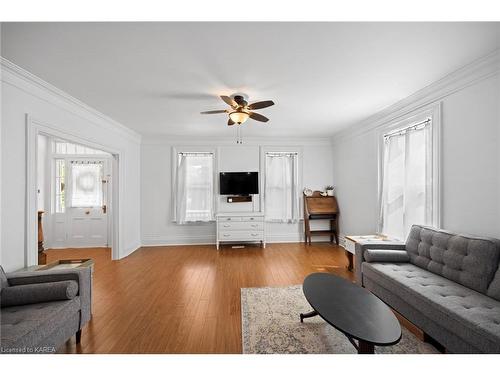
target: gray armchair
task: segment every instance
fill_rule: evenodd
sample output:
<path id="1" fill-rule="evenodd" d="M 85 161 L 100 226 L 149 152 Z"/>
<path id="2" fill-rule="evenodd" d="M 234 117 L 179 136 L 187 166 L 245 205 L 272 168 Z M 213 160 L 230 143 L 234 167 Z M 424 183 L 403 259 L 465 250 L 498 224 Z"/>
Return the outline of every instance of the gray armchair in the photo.
<path id="1" fill-rule="evenodd" d="M 2 353 L 43 353 L 54 352 L 72 336 L 76 334 L 76 342 L 80 343 L 82 327 L 91 319 L 91 270 L 86 268 L 40 271 L 20 272 L 5 274 L 0 266 L 0 302 L 1 306 L 0 321 L 0 344 Z"/>

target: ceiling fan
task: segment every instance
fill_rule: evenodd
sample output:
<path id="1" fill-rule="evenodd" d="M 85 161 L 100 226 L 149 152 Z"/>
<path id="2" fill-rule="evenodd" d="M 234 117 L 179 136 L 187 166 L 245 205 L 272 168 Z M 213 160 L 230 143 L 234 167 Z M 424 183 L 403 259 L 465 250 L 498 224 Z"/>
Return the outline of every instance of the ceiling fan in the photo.
<path id="1" fill-rule="evenodd" d="M 201 112 L 201 114 L 210 114 L 229 113 L 228 127 L 229 126 L 236 124 L 240 125 L 250 118 L 257 121 L 264 122 L 270 121 L 267 117 L 252 111 L 258 109 L 266 108 L 274 105 L 274 102 L 270 100 L 257 102 L 249 104 L 242 95 L 235 95 L 234 97 L 224 96 L 219 97 L 232 108 L 228 109 L 222 110 L 216 110 Z"/>

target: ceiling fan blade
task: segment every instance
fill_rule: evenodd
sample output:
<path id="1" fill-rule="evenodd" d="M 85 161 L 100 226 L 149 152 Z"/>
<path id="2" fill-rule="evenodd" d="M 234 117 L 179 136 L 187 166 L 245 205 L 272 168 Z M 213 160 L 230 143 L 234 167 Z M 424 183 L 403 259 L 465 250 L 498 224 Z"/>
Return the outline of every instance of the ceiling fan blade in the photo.
<path id="1" fill-rule="evenodd" d="M 274 103 L 272 100 L 268 100 L 266 101 L 262 101 L 253 103 L 247 106 L 248 109 L 252 110 L 265 108 L 274 105 Z"/>
<path id="2" fill-rule="evenodd" d="M 238 107 L 238 105 L 231 97 L 222 95 L 222 96 L 219 97 L 227 104 L 234 108 Z"/>
<path id="3" fill-rule="evenodd" d="M 228 111 L 226 110 L 213 110 L 209 111 L 199 112 L 202 114 L 212 114 L 225 113 Z"/>
<path id="4" fill-rule="evenodd" d="M 266 117 L 260 114 L 253 112 L 249 112 L 249 117 L 256 121 L 265 122 L 269 121 L 270 120 Z"/>
<path id="5" fill-rule="evenodd" d="M 226 125 L 231 126 L 235 124 L 235 122 L 230 119 L 228 120 L 228 124 Z"/>

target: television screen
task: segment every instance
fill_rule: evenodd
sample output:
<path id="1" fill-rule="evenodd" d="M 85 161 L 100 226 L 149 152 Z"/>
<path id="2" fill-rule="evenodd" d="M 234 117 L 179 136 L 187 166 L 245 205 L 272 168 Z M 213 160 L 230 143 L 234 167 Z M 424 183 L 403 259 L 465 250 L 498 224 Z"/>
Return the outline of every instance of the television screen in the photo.
<path id="1" fill-rule="evenodd" d="M 220 195 L 244 195 L 257 194 L 259 193 L 258 184 L 258 172 L 220 172 Z"/>

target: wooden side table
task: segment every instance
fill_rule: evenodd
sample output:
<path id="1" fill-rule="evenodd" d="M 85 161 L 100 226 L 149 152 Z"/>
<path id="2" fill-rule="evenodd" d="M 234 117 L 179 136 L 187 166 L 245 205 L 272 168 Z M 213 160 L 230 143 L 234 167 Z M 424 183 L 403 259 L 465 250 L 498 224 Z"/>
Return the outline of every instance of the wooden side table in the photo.
<path id="1" fill-rule="evenodd" d="M 354 261 L 355 247 L 356 243 L 366 244 L 369 243 L 383 243 L 389 241 L 388 237 L 381 235 L 375 234 L 373 235 L 345 236 L 345 245 L 346 255 L 348 259 L 349 263 L 348 270 L 352 271 L 354 267 Z"/>
<path id="2" fill-rule="evenodd" d="M 91 314 L 92 312 L 92 296 L 94 272 L 94 260 L 89 258 L 84 259 L 62 259 L 52 262 L 48 264 L 41 264 L 24 268 L 15 272 L 30 271 L 41 271 L 52 270 L 69 269 L 82 268 L 89 267 L 91 273 L 90 286 Z"/>

